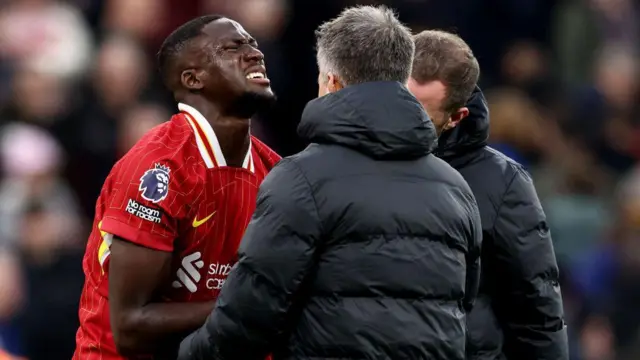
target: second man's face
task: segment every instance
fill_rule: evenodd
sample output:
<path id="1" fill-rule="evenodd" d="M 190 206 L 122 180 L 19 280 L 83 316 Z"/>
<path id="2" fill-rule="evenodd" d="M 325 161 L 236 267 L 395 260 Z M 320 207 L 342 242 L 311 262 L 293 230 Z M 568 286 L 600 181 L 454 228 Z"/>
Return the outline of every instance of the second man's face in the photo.
<path id="1" fill-rule="evenodd" d="M 421 84 L 416 81 L 412 78 L 410 78 L 408 84 L 408 88 L 423 106 L 434 124 L 439 134 L 443 131 L 445 127 L 450 120 L 448 114 L 442 110 L 444 102 L 446 98 L 446 87 L 441 81 L 431 81 Z"/>
<path id="2" fill-rule="evenodd" d="M 434 125 L 439 135 L 446 131 L 455 127 L 463 118 L 467 116 L 468 112 L 468 108 L 462 108 L 458 110 L 453 114 L 444 110 L 444 105 L 447 98 L 447 89 L 444 83 L 438 80 L 430 81 L 421 84 L 410 77 L 408 84 L 408 88 L 411 92 L 418 100 L 422 104 Z"/>

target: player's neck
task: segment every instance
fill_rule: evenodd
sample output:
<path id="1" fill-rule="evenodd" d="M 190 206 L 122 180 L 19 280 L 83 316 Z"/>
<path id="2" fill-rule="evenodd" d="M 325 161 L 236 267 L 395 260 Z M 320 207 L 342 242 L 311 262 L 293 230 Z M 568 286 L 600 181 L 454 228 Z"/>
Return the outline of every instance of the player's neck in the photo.
<path id="1" fill-rule="evenodd" d="M 242 167 L 244 160 L 249 149 L 250 139 L 250 120 L 230 117 L 223 117 L 221 116 L 211 120 L 207 117 L 218 139 L 219 144 L 225 158 L 228 166 Z"/>
<path id="2" fill-rule="evenodd" d="M 202 99 L 197 98 L 181 101 L 184 103 L 196 109 L 211 125 L 215 133 L 228 166 L 241 167 L 248 151 L 250 142 L 250 119 L 241 118 L 223 115 L 222 111 L 217 105 Z"/>

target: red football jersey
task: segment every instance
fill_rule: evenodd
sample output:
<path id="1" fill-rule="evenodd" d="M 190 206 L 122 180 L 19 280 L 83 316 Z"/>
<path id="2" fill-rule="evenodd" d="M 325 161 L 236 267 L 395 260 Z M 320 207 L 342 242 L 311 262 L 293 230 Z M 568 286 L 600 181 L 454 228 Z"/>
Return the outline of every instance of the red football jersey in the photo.
<path id="1" fill-rule="evenodd" d="M 253 136 L 242 168 L 227 166 L 214 131 L 205 118 L 195 108 L 179 103 L 180 113 L 173 116 L 171 120 L 151 130 L 114 166 L 104 184 L 96 206 L 96 215 L 83 262 L 86 280 L 80 302 L 80 326 L 76 338 L 77 347 L 73 359 L 90 360 L 124 359 L 117 354 L 110 326 L 108 295 L 108 268 L 111 240 L 115 236 L 152 249 L 173 252 L 172 279 L 161 288 L 162 301 L 181 302 L 215 300 L 230 269 L 234 264 L 239 243 L 255 208 L 258 186 L 280 157 Z"/>

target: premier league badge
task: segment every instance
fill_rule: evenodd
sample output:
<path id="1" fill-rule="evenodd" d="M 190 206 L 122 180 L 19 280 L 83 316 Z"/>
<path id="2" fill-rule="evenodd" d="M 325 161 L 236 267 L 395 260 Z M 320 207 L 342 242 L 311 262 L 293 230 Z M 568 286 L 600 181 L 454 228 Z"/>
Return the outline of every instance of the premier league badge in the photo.
<path id="1" fill-rule="evenodd" d="M 168 193 L 170 176 L 170 170 L 166 165 L 156 164 L 154 168 L 146 171 L 140 179 L 139 190 L 143 199 L 154 203 L 158 203 L 166 198 Z"/>

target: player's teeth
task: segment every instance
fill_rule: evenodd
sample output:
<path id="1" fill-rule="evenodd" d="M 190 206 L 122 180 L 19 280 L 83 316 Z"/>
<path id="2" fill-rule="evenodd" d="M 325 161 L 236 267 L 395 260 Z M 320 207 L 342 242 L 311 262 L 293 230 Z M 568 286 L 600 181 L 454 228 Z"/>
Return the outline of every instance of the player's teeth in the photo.
<path id="1" fill-rule="evenodd" d="M 254 72 L 249 74 L 245 77 L 248 79 L 264 78 L 264 74 L 263 74 L 259 72 Z"/>

